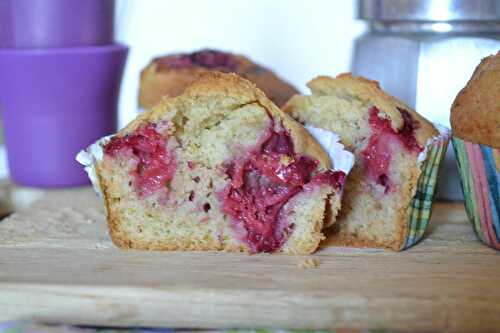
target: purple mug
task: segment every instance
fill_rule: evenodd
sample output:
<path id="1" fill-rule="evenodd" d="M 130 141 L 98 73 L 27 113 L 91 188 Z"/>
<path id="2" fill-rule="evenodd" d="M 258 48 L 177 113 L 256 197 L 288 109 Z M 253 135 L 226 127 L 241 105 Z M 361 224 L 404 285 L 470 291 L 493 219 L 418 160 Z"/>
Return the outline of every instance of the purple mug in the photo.
<path id="1" fill-rule="evenodd" d="M 0 0 L 0 48 L 36 48 L 82 46 L 112 44 L 114 28 L 114 0 Z"/>
<path id="2" fill-rule="evenodd" d="M 127 46 L 115 44 L 106 46 L 90 47 L 39 49 L 0 49 L 0 108 L 2 112 L 10 175 L 14 182 L 27 186 L 50 187 L 74 186 L 88 184 L 87 176 L 74 157 L 80 150 L 101 137 L 116 132 L 117 104 L 121 79 L 128 51 Z"/>

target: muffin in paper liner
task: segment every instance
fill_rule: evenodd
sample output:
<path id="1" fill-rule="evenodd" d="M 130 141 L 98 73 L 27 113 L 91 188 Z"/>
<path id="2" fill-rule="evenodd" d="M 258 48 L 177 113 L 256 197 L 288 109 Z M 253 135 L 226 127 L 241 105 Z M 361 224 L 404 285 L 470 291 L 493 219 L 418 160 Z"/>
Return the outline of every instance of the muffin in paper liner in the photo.
<path id="1" fill-rule="evenodd" d="M 450 137 L 449 130 L 440 126 L 435 125 L 441 134 L 433 139 L 427 144 L 422 156 L 418 156 L 421 162 L 420 167 L 422 171 L 417 184 L 416 192 L 410 204 L 409 208 L 406 232 L 405 241 L 400 250 L 404 250 L 418 243 L 423 237 L 429 223 L 430 218 L 437 188 L 437 181 L 441 163 L 446 153 Z"/>
<path id="2" fill-rule="evenodd" d="M 500 204 L 500 150 L 483 144 L 473 143 L 454 136 L 452 141 L 457 160 L 465 202 L 466 211 L 469 219 L 473 225 L 476 234 L 482 242 L 497 250 L 500 250 L 500 222 L 499 218 Z"/>
<path id="3" fill-rule="evenodd" d="M 428 140 L 423 151 L 419 154 L 417 162 L 422 171 L 418 180 L 416 192 L 408 208 L 408 216 L 405 240 L 399 251 L 404 250 L 414 245 L 422 239 L 428 225 L 431 215 L 432 205 L 436 194 L 438 175 L 441 163 L 445 155 L 449 143 L 450 135 L 449 129 L 437 124 L 433 124 L 440 133 L 440 134 Z M 316 128 L 307 124 L 305 126 L 309 132 L 327 151 L 331 152 L 328 142 L 338 142 L 338 134 L 322 129 Z M 334 157 L 332 160 L 341 162 L 349 159 Z M 349 161 L 346 163 L 349 171 L 355 161 Z M 329 137 L 333 135 L 333 140 Z"/>

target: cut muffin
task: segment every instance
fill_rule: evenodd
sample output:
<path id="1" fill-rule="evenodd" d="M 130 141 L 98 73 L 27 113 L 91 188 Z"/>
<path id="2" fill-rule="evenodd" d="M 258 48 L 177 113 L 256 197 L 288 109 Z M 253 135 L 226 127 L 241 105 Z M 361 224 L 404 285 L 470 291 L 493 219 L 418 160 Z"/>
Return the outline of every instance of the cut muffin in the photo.
<path id="1" fill-rule="evenodd" d="M 348 150 L 354 153 L 356 160 L 354 167 L 346 182 L 342 209 L 337 220 L 332 237 L 334 245 L 382 247 L 398 250 L 404 245 L 411 200 L 415 194 L 419 177 L 421 173 L 419 156 L 423 152 L 427 141 L 439 134 L 432 124 L 405 105 L 380 89 L 377 82 L 343 73 L 336 78 L 318 77 L 307 84 L 313 93 L 309 96 L 295 95 L 284 107 L 285 111 L 304 124 L 329 130 L 337 133 Z"/>
<path id="2" fill-rule="evenodd" d="M 143 113 L 115 136 L 106 139 L 79 156 L 92 177 L 94 169 L 105 200 L 110 234 L 114 243 L 123 248 L 158 250 L 216 250 L 258 252 L 312 253 L 324 237 L 322 233 L 323 225 L 334 220 L 340 205 L 340 198 L 345 172 L 331 170 L 331 162 L 327 154 L 302 126 L 274 105 L 251 83 L 233 74 L 212 72 L 203 74 L 177 98 L 165 98 L 157 107 Z"/>
<path id="3" fill-rule="evenodd" d="M 141 73 L 139 100 L 140 107 L 147 109 L 154 107 L 165 95 L 172 97 L 180 95 L 188 85 L 194 81 L 200 74 L 208 71 L 231 72 L 249 80 L 255 84 L 278 106 L 282 106 L 290 97 L 298 92 L 295 88 L 268 69 L 254 63 L 244 56 L 215 50 L 201 50 L 193 53 L 172 54 L 153 59 Z"/>

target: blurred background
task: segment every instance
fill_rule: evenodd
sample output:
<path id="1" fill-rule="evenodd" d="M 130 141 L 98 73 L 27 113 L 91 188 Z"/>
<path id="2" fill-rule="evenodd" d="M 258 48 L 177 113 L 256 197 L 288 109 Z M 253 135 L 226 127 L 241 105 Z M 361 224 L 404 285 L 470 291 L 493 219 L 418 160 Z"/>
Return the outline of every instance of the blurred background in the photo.
<path id="1" fill-rule="evenodd" d="M 273 70 L 298 88 L 302 93 L 307 93 L 306 82 L 318 75 L 334 75 L 349 71 L 380 81 L 382 87 L 408 104 L 433 122 L 449 127 L 449 110 L 454 98 L 470 77 L 480 59 L 500 49 L 500 0 L 324 0 L 303 1 L 299 0 L 211 1 L 117 0 L 116 34 L 119 41 L 132 46 L 125 71 L 120 100 L 119 123 L 121 127 L 135 117 L 136 111 L 131 105 L 136 105 L 140 70 L 146 66 L 153 56 L 182 51 L 190 51 L 208 47 L 240 53 Z M 462 200 L 453 151 L 449 148 L 444 167 L 448 176 L 442 179 L 439 188 L 439 197 L 448 200 Z"/>
<path id="2" fill-rule="evenodd" d="M 116 35 L 117 40 L 131 46 L 123 81 L 120 102 L 120 126 L 124 125 L 135 116 L 139 83 L 139 73 L 149 62 L 153 56 L 182 51 L 187 52 L 204 48 L 214 48 L 244 54 L 254 61 L 272 69 L 302 91 L 306 91 L 306 82 L 318 74 L 333 75 L 349 71 L 354 40 L 367 29 L 366 23 L 356 18 L 357 1 L 353 0 L 277 0 L 271 1 L 261 0 L 245 1 L 223 0 L 208 1 L 198 0 L 148 0 L 144 1 L 132 0 L 117 0 Z"/>
<path id="3" fill-rule="evenodd" d="M 30 91 L 20 98 L 18 92 L 36 88 L 24 83 L 34 79 L 29 76 L 16 89 L 7 76 L 19 76 L 14 71 L 15 64 L 25 71 L 26 63 L 17 62 L 16 58 L 49 56 L 53 53 L 60 57 L 79 52 L 115 54 L 109 62 L 117 67 L 107 76 L 90 75 L 98 84 L 108 79 L 109 93 L 113 98 L 100 106 L 110 112 L 118 111 L 110 118 L 121 128 L 137 115 L 140 72 L 154 57 L 177 52 L 191 52 L 208 47 L 242 54 L 270 69 L 305 93 L 307 81 L 318 75 L 334 75 L 349 71 L 380 81 L 381 87 L 405 102 L 432 121 L 449 127 L 449 109 L 456 95 L 465 84 L 482 57 L 495 53 L 500 49 L 500 0 L 273 0 L 236 1 L 232 0 L 45 0 L 0 0 L 0 20 L 4 25 L 4 30 L 0 29 L 0 48 L 0 81 L 3 91 L 0 102 L 4 120 L 14 115 L 19 120 L 21 99 L 29 99 Z M 7 146 L 36 131 L 42 121 L 49 119 L 59 128 L 68 127 L 67 137 L 94 130 L 108 135 L 114 124 L 98 130 L 93 127 L 102 121 L 76 117 L 86 113 L 85 109 L 40 114 L 53 106 L 42 107 L 38 104 L 25 107 L 26 114 L 23 121 L 10 121 L 7 125 Z M 12 177 L 16 183 L 27 186 L 44 187 L 75 186 L 87 181 L 81 169 L 72 158 L 77 151 L 97 138 L 80 138 L 70 147 L 56 147 L 61 141 L 69 144 L 71 140 L 62 140 L 54 136 L 54 141 L 36 150 L 68 151 L 64 158 L 78 175 L 69 172 L 67 177 L 79 180 L 57 183 L 49 176 L 62 174 L 55 168 L 65 163 L 58 163 L 44 171 L 47 181 L 41 182 L 34 176 L 27 181 L 25 176 Z M 30 29 L 32 40 L 44 35 L 43 29 L 56 32 L 66 30 L 55 26 L 57 15 L 63 16 L 66 26 L 83 31 L 102 26 L 103 33 L 94 44 L 88 40 L 89 30 L 79 44 L 20 44 L 20 36 Z M 440 199 L 462 200 L 453 151 L 449 149 L 440 186 Z M 75 77 L 89 72 L 84 61 L 80 65 L 71 55 L 66 65 L 60 65 L 62 73 L 36 74 L 54 80 L 60 85 L 69 68 L 76 67 Z M 10 162 L 11 170 L 18 171 L 13 165 L 28 165 L 31 169 L 22 170 L 26 174 L 50 164 L 43 154 L 32 160 L 26 163 L 26 148 L 22 146 L 16 156 L 24 155 L 22 162 Z M 4 144 L 0 148 L 0 177 L 6 178 L 9 174 Z M 20 123 L 30 122 L 32 127 L 20 131 Z M 75 96 L 70 105 L 74 105 L 87 97 Z M 87 96 L 100 96 L 98 85 Z M 86 22 L 76 14 L 89 12 Z M 61 126 L 72 121 L 79 127 Z M 32 76 L 42 64 L 27 73 Z M 9 95 L 15 94 L 17 99 L 9 102 Z M 85 130 L 81 129 L 85 121 L 90 124 Z M 62 7 L 60 14 L 53 8 Z M 33 65 L 35 60 L 24 60 Z M 98 60 L 89 60 L 94 66 Z M 53 108 L 69 109 L 58 105 Z M 27 10 L 32 16 L 24 15 Z"/>

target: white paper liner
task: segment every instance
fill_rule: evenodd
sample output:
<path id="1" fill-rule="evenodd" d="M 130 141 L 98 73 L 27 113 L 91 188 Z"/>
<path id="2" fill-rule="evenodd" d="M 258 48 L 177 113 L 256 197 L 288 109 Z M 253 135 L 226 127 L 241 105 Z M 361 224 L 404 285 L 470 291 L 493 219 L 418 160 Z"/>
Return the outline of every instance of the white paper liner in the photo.
<path id="1" fill-rule="evenodd" d="M 95 166 L 97 162 L 102 160 L 104 155 L 103 146 L 108 143 L 113 135 L 109 135 L 100 139 L 93 144 L 78 153 L 76 157 L 76 161 L 83 165 L 85 170 L 86 171 L 94 189 L 97 194 L 102 197 L 103 195 L 100 185 Z"/>
<path id="2" fill-rule="evenodd" d="M 446 127 L 442 125 L 434 123 L 433 126 L 437 129 L 440 134 L 432 138 L 428 139 L 428 140 L 425 145 L 423 151 L 419 153 L 417 160 L 417 162 L 419 165 L 426 160 L 427 155 L 428 147 L 435 143 L 439 141 L 448 140 L 450 136 L 451 131 Z"/>
<path id="3" fill-rule="evenodd" d="M 353 167 L 355 159 L 354 155 L 350 151 L 345 150 L 344 145 L 340 143 L 340 136 L 332 131 L 314 127 L 310 125 L 306 124 L 305 127 L 309 132 L 318 142 L 328 154 L 332 163 L 333 169 L 335 171 L 339 170 L 344 172 L 347 175 Z"/>

